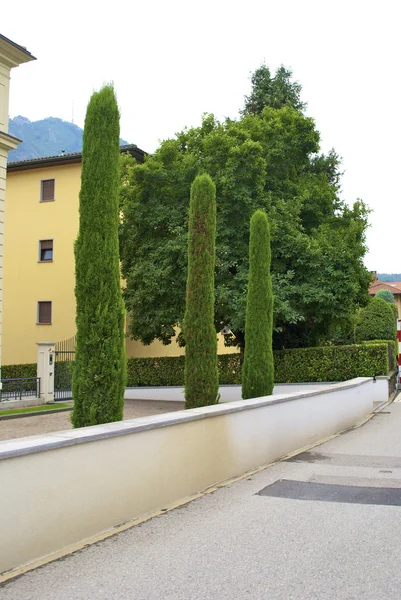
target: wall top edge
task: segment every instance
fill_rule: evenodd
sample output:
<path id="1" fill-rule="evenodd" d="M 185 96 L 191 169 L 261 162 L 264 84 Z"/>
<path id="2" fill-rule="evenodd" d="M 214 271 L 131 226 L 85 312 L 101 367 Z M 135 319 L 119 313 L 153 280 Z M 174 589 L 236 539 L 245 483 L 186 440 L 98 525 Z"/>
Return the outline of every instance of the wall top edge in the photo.
<path id="1" fill-rule="evenodd" d="M 116 422 L 22 438 L 0 441 L 0 460 L 12 458 L 57 449 L 82 443 L 86 443 L 160 428 L 168 426 L 177 425 L 208 418 L 271 406 L 283 403 L 292 402 L 319 395 L 323 396 L 332 392 L 360 387 L 372 381 L 372 378 L 356 378 L 348 381 L 329 385 L 322 389 L 282 394 L 209 406 L 198 408 Z"/>

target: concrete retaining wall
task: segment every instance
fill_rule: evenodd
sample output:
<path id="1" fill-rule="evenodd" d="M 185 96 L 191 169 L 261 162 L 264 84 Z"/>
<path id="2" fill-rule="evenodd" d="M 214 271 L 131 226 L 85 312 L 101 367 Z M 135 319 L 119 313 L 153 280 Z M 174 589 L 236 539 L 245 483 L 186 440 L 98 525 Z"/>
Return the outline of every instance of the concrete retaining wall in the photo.
<path id="1" fill-rule="evenodd" d="M 237 402 L 32 437 L 0 442 L 0 522 L 1 540 L 0 573 L 46 555 L 202 490 L 214 484 L 280 458 L 291 452 L 352 426 L 372 411 L 374 401 L 378 400 L 378 385 L 370 379 L 360 378 L 348 382 L 332 385 L 318 390 Z"/>

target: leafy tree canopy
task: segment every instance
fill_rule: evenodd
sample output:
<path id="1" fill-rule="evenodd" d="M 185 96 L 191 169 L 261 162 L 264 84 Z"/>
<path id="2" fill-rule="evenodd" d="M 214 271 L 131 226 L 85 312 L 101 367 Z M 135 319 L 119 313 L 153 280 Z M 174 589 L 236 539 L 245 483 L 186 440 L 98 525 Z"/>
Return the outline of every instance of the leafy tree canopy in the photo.
<path id="1" fill-rule="evenodd" d="M 252 87 L 251 94 L 245 98 L 245 106 L 241 114 L 261 114 L 266 105 L 276 109 L 286 106 L 302 111 L 307 106 L 300 100 L 301 89 L 301 85 L 297 82 L 292 81 L 292 71 L 282 66 L 278 68 L 274 77 L 272 77 L 269 68 L 263 63 L 253 74 L 251 78 Z"/>
<path id="2" fill-rule="evenodd" d="M 349 319 L 356 306 L 367 304 L 367 291 L 371 276 L 363 265 L 368 210 L 362 201 L 357 201 L 351 209 L 339 199 L 340 161 L 335 152 L 319 155 L 319 134 L 312 119 L 303 115 L 300 109 L 287 104 L 278 108 L 265 106 L 260 114 L 246 114 L 239 120 L 217 121 L 210 113 L 204 116 L 200 127 L 187 129 L 161 144 L 153 156 L 148 156 L 144 164 L 125 169 L 128 179 L 123 198 L 123 220 L 120 238 L 123 273 L 127 283 L 125 294 L 127 309 L 132 314 L 131 335 L 147 344 L 156 339 L 168 344 L 175 334 L 174 327 L 182 323 L 185 306 L 185 285 L 187 274 L 187 249 L 189 194 L 191 184 L 197 173 L 208 172 L 217 186 L 217 224 L 215 286 L 215 330 L 228 326 L 234 334 L 227 343 L 243 345 L 248 268 L 249 222 L 254 211 L 260 208 L 266 211 L 271 226 L 272 280 L 274 297 L 275 348 L 316 344 L 334 325 Z"/>

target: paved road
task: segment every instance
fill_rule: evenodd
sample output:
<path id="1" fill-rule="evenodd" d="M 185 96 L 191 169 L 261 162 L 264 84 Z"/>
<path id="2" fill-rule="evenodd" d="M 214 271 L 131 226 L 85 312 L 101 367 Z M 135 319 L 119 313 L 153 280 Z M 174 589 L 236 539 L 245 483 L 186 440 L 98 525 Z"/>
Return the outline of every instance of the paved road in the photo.
<path id="1" fill-rule="evenodd" d="M 354 430 L 289 461 L 283 462 L 143 524 L 59 561 L 36 570 L 8 583 L 0 589 L 1 600 L 215 600 L 277 600 L 338 600 L 399 600 L 401 587 L 400 553 L 401 543 L 401 507 L 365 504 L 366 499 L 375 500 L 370 488 L 378 489 L 376 499 L 388 488 L 394 489 L 387 497 L 396 504 L 401 504 L 401 404 L 392 404 L 361 428 Z M 262 496 L 257 492 L 282 479 L 294 481 L 293 488 L 308 485 L 309 495 L 319 497 L 321 486 L 326 490 L 326 501 Z M 338 502 L 338 484 L 351 495 L 355 487 L 360 489 L 358 503 Z"/>

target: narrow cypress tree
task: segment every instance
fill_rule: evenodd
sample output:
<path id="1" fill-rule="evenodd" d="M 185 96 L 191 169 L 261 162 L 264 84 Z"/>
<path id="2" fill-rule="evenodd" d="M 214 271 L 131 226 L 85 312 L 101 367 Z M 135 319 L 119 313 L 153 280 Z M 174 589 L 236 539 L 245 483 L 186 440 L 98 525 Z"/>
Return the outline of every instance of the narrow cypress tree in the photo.
<path id="1" fill-rule="evenodd" d="M 272 346 L 273 298 L 270 271 L 271 256 L 269 223 L 265 211 L 257 210 L 252 216 L 250 224 L 249 277 L 246 312 L 245 335 L 245 349 L 242 376 L 242 398 L 246 399 L 264 396 L 272 394 L 274 383 L 274 367 Z"/>
<path id="2" fill-rule="evenodd" d="M 126 365 L 124 335 L 124 323 L 125 313 L 120 284 L 119 247 L 118 237 L 119 217 L 118 197 L 119 189 L 119 112 L 113 87 L 108 85 L 93 94 L 87 108 L 83 137 L 82 166 L 79 212 L 80 216 L 78 237 L 75 246 L 76 288 L 76 357 L 72 383 L 74 403 L 72 422 L 74 427 L 79 427 L 121 420 L 123 416 L 124 396 L 126 377 Z"/>
<path id="3" fill-rule="evenodd" d="M 186 343 L 185 376 L 185 390 L 186 408 L 192 408 L 214 404 L 218 402 L 217 338 L 214 322 L 214 278 L 215 258 L 216 210 L 215 186 L 209 175 L 205 174 L 196 177 L 191 187 L 189 222 L 188 263 L 188 274 L 186 296 L 186 309 L 184 321 L 184 334 Z"/>

